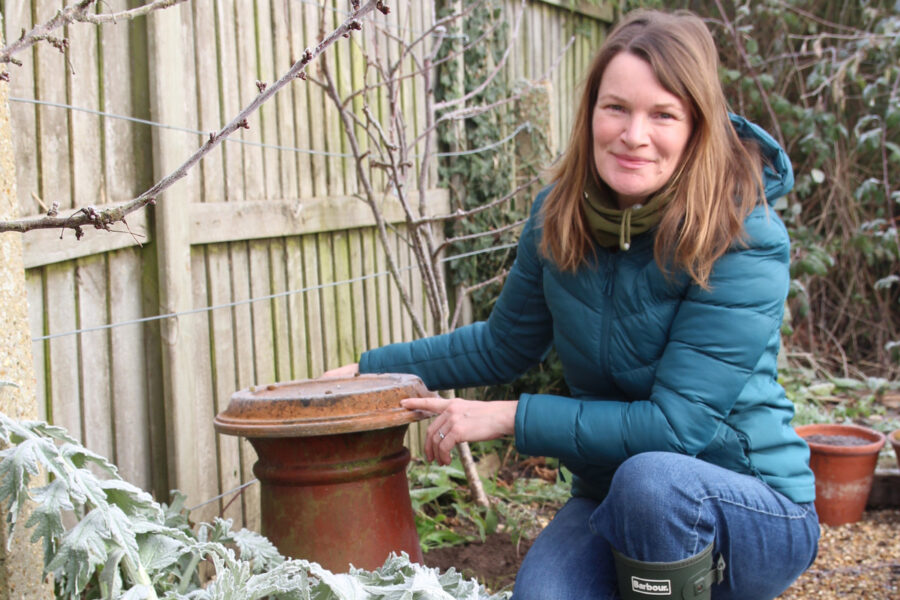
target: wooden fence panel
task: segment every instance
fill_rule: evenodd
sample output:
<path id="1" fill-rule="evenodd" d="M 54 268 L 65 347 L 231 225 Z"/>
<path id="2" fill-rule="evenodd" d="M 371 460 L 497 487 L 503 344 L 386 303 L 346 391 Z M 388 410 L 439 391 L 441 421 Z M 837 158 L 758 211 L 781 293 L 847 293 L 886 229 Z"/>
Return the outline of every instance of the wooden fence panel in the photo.
<path id="1" fill-rule="evenodd" d="M 197 511 L 195 519 L 221 514 L 253 528 L 259 524 L 259 485 L 251 485 L 230 505 L 235 487 L 253 480 L 255 453 L 246 440 L 214 434 L 212 418 L 226 407 L 233 391 L 256 384 L 311 377 L 355 359 L 365 349 L 415 336 L 388 267 L 368 206 L 356 199 L 357 179 L 333 104 L 313 82 L 296 81 L 260 111 L 236 137 L 258 145 L 229 141 L 208 155 L 194 171 L 162 196 L 150 219 L 146 210 L 129 217 L 128 234 L 90 232 L 78 243 L 71 232 L 31 232 L 24 238 L 41 414 L 118 463 L 124 477 L 164 499 L 173 486 L 189 492 L 189 507 L 226 493 Z M 13 95 L 203 131 L 216 130 L 260 93 L 255 81 L 271 83 L 318 38 L 321 10 L 310 2 L 196 0 L 134 22 L 95 29 L 78 23 L 70 27 L 74 75 L 56 50 L 43 44 L 24 56 L 27 65 L 11 71 Z M 41 211 L 31 194 L 66 207 L 126 201 L 175 168 L 203 142 L 203 136 L 65 108 L 13 102 L 19 199 L 24 215 Z M 324 55 L 343 93 L 372 81 L 361 50 L 376 47 L 395 61 L 400 54 L 392 36 L 418 37 L 433 20 L 431 3 L 400 3 L 386 19 L 378 13 L 349 41 L 341 41 Z M 585 18 L 551 2 L 529 2 L 523 32 L 509 70 L 518 78 L 538 78 L 555 58 L 555 50 Z M 389 247 L 420 321 L 434 330 L 397 201 L 385 196 Z M 553 78 L 558 131 L 567 131 L 574 89 L 603 27 L 591 20 L 592 34 L 567 54 Z M 424 88 L 409 78 L 397 90 L 408 145 L 425 129 Z M 3 16 L 8 40 L 30 26 L 32 14 L 45 21 L 63 5 L 62 0 L 20 2 Z M 448 212 L 446 194 L 429 191 L 425 201 L 431 214 Z M 371 110 L 387 116 L 387 90 L 381 90 Z M 111 0 L 97 10 L 122 10 L 129 0 Z M 344 13 L 326 9 L 325 24 L 337 24 Z M 173 312 L 181 314 L 141 324 L 133 321 Z M 417 451 L 422 429 L 413 429 L 410 445 Z M 376 170 L 372 182 L 384 192 L 384 175 Z M 407 191 L 416 189 L 416 169 L 410 169 Z M 425 147 L 412 148 L 418 165 Z M 87 327 L 108 325 L 104 330 L 76 332 Z M 321 76 L 315 63 L 309 74 Z"/>

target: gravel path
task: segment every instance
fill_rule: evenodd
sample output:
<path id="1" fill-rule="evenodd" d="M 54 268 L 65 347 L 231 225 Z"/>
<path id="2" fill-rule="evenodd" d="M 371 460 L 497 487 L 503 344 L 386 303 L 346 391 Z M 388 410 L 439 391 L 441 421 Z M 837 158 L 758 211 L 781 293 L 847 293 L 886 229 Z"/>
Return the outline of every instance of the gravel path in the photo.
<path id="1" fill-rule="evenodd" d="M 796 583 L 778 598 L 781 600 L 839 599 L 882 600 L 900 600 L 900 510 L 868 511 L 860 522 L 834 527 L 823 525 L 818 557 L 812 566 Z"/>

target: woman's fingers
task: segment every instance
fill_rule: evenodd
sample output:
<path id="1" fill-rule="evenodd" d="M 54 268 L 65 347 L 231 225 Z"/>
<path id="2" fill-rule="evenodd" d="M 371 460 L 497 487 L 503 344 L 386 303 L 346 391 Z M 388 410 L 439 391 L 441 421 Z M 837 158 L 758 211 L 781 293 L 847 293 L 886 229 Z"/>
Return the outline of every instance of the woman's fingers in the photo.
<path id="1" fill-rule="evenodd" d="M 407 398 L 400 401 L 402 407 L 412 410 L 422 410 L 438 414 L 444 411 L 449 405 L 452 400 L 437 396 L 435 397 Z"/>
<path id="2" fill-rule="evenodd" d="M 434 460 L 444 465 L 451 463 L 451 450 L 458 443 L 493 439 L 513 433 L 515 413 L 517 406 L 517 401 L 501 401 L 489 402 L 473 401 L 456 398 L 448 399 L 435 397 L 433 398 L 411 398 L 400 401 L 403 407 L 413 410 L 422 410 L 438 414 L 427 429 L 424 443 L 425 457 L 429 462 Z"/>

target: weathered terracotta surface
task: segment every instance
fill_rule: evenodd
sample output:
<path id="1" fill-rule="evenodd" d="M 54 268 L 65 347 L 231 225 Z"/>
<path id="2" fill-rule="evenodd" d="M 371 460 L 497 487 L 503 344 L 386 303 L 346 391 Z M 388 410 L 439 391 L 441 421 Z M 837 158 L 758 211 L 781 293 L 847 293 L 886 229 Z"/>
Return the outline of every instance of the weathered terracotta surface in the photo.
<path id="1" fill-rule="evenodd" d="M 341 378 L 327 378 L 279 383 L 253 387 L 234 393 L 227 409 L 215 418 L 215 429 L 220 433 L 250 437 L 302 437 L 378 429 L 411 423 L 429 417 L 426 413 L 406 410 L 400 406 L 400 400 L 411 397 L 433 396 L 418 377 L 405 374 L 380 374 Z"/>
<path id="2" fill-rule="evenodd" d="M 429 417 L 427 413 L 403 410 L 399 403 L 403 398 L 433 395 L 416 376 L 388 374 L 288 382 L 235 392 L 227 410 L 215 417 L 215 427 L 220 433 L 247 436 L 259 456 L 253 471 L 261 482 L 261 511 L 262 531 L 284 555 L 314 561 L 335 572 L 344 572 L 351 566 L 373 570 L 382 565 L 390 552 L 406 552 L 413 561 L 422 561 L 406 478 L 409 451 L 402 444 L 408 423 Z"/>

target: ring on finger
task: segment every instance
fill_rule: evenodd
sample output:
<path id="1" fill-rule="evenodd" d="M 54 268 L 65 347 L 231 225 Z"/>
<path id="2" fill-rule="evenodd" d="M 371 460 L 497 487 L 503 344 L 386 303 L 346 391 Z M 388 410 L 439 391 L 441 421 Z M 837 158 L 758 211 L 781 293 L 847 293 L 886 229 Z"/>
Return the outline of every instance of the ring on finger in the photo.
<path id="1" fill-rule="evenodd" d="M 438 434 L 441 440 L 442 440 L 446 437 L 444 433 L 442 431 L 438 431 Z"/>

